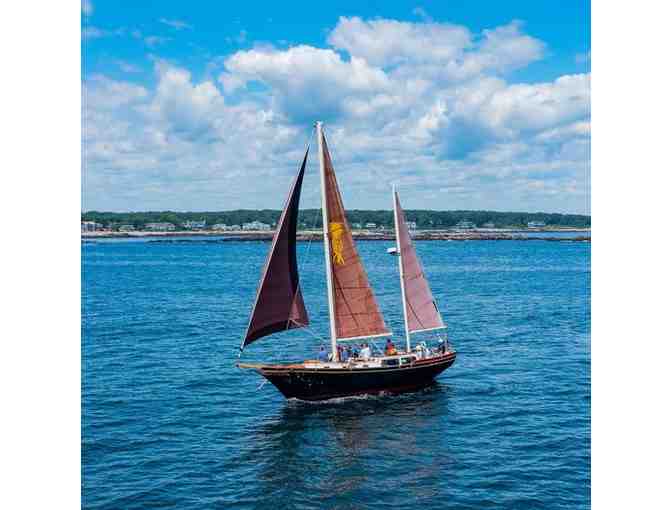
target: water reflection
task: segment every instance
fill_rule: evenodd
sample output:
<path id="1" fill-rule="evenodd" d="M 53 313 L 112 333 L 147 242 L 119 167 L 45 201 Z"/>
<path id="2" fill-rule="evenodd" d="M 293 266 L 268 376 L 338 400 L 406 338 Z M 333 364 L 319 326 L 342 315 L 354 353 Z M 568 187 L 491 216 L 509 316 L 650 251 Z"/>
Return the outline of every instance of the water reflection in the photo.
<path id="1" fill-rule="evenodd" d="M 296 494 L 304 494 L 303 501 L 317 505 L 336 505 L 341 497 L 369 489 L 374 480 L 380 490 L 397 490 L 392 486 L 386 488 L 385 477 L 376 476 L 377 471 L 395 468 L 402 461 L 406 467 L 410 458 L 417 467 L 406 473 L 396 473 L 394 479 L 398 486 L 400 476 L 410 483 L 419 476 L 441 476 L 431 458 L 435 442 L 442 432 L 435 429 L 437 416 L 445 418 L 451 413 L 450 402 L 453 391 L 448 384 L 434 383 L 423 391 L 397 396 L 384 396 L 342 399 L 320 403 L 285 402 L 276 415 L 246 431 L 252 447 L 240 460 L 255 463 L 257 468 L 258 493 L 296 501 Z"/>

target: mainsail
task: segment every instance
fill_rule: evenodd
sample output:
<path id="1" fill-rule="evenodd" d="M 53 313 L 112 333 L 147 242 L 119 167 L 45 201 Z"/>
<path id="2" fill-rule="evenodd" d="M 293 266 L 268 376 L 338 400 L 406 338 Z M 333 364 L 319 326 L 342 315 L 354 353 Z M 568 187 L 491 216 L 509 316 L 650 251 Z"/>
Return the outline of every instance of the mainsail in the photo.
<path id="1" fill-rule="evenodd" d="M 401 273 L 405 305 L 405 311 L 408 332 L 414 332 L 441 329 L 445 327 L 422 269 L 420 262 L 414 249 L 397 192 L 395 190 L 394 197 L 395 217 L 400 260 Z"/>
<path id="2" fill-rule="evenodd" d="M 296 250 L 296 235 L 300 195 L 308 153 L 308 149 L 293 184 L 276 230 L 258 289 L 255 304 L 252 311 L 246 335 L 241 346 L 241 350 L 250 343 L 264 336 L 278 332 L 307 326 L 309 322 L 299 284 Z"/>
<path id="3" fill-rule="evenodd" d="M 334 170 L 324 136 L 322 134 L 322 144 L 324 167 L 326 213 L 329 243 L 330 267 L 333 284 L 333 319 L 335 323 L 336 340 L 343 340 L 366 337 L 382 336 L 391 334 L 385 324 L 361 261 L 356 249 L 346 217 Z"/>

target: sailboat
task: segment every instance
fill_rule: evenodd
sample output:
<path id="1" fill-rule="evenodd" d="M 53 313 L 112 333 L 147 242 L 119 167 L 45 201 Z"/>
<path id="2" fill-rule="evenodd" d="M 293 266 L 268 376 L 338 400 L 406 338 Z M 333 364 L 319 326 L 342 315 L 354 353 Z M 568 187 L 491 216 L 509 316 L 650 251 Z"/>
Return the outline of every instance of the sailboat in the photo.
<path id="1" fill-rule="evenodd" d="M 405 331 L 404 348 L 389 348 L 392 335 L 384 320 L 355 245 L 342 200 L 321 122 L 316 122 L 316 130 L 320 174 L 325 271 L 329 314 L 330 356 L 294 363 L 238 363 L 239 368 L 255 370 L 273 384 L 285 397 L 311 401 L 366 394 L 395 393 L 418 390 L 431 384 L 433 379 L 453 364 L 457 353 L 449 344 L 444 323 L 423 271 L 408 229 L 397 191 L 393 188 L 393 199 L 396 247 L 392 252 L 398 259 L 402 306 Z M 308 154 L 308 149 L 293 182 L 270 247 L 240 351 L 261 338 L 292 329 L 309 327 L 309 318 L 302 296 L 296 250 L 299 203 Z M 433 334 L 439 340 L 433 348 L 423 341 L 412 345 L 412 338 L 415 333 Z M 346 357 L 342 345 L 354 342 L 365 346 L 357 357 Z M 384 339 L 388 339 L 388 349 L 374 353 L 368 346 Z"/>

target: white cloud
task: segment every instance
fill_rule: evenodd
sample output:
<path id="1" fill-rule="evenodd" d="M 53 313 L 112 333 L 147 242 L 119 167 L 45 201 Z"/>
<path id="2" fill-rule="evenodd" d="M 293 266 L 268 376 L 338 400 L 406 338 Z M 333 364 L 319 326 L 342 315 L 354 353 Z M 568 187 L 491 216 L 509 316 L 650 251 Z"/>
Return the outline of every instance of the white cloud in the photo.
<path id="1" fill-rule="evenodd" d="M 367 21 L 357 17 L 349 18 L 341 17 L 337 25 L 328 38 L 328 42 L 336 48 L 347 51 L 350 55 L 364 59 L 370 64 L 383 67 L 412 62 L 447 62 L 459 58 L 465 49 L 472 44 L 471 35 L 467 28 L 455 25 L 434 23 L 413 23 L 379 19 Z"/>
<path id="2" fill-rule="evenodd" d="M 191 75 L 188 71 L 160 61 L 155 64 L 159 79 L 155 94 L 147 110 L 151 117 L 161 122 L 174 133 L 180 136 L 191 138 L 198 136 L 212 136 L 215 130 L 218 119 L 224 105 L 223 98 L 214 84 L 208 80 L 196 85 L 192 84 Z"/>
<path id="3" fill-rule="evenodd" d="M 347 110 L 345 100 L 365 96 L 388 89 L 391 84 L 384 72 L 370 66 L 362 58 L 354 57 L 345 62 L 338 53 L 328 49 L 320 49 L 309 46 L 301 45 L 284 50 L 268 49 L 263 48 L 237 52 L 224 62 L 228 73 L 221 79 L 226 83 L 232 83 L 232 75 L 245 82 L 258 81 L 267 86 L 278 108 L 288 117 L 305 123 L 319 111 L 325 118 L 337 118 Z"/>
<path id="4" fill-rule="evenodd" d="M 416 23 L 377 19 L 341 18 L 327 39 L 332 48 L 298 45 L 283 49 L 261 45 L 209 61 L 203 78 L 178 65 L 155 61 L 156 85 L 148 88 L 95 75 L 85 80 L 85 145 L 88 175 L 86 201 L 105 200 L 109 208 L 150 208 L 217 209 L 271 206 L 268 196 L 282 196 L 314 119 L 326 120 L 329 141 L 348 207 L 388 207 L 390 181 L 414 191 L 406 200 L 408 207 L 459 208 L 492 208 L 583 211 L 588 191 L 590 139 L 590 74 L 567 75 L 535 83 L 509 83 L 506 73 L 544 57 L 544 43 L 525 34 L 522 25 L 516 21 L 475 34 L 464 27 L 432 22 Z M 245 184 L 254 175 L 255 194 Z M 120 195 L 110 193 L 111 185 Z"/>
<path id="5" fill-rule="evenodd" d="M 436 81 L 452 81 L 468 79 L 483 73 L 504 73 L 517 69 L 543 57 L 544 43 L 521 32 L 522 24 L 518 21 L 490 30 L 484 30 L 480 36 L 473 35 L 466 27 L 444 23 L 416 23 L 379 19 L 366 21 L 357 17 L 349 18 L 340 17 L 338 24 L 330 34 L 328 40 L 331 45 L 352 55 L 365 59 L 368 63 L 385 68 L 395 68 L 395 73 L 404 76 L 423 76 Z"/>
<path id="6" fill-rule="evenodd" d="M 465 60 L 465 67 L 475 66 L 479 72 L 494 70 L 501 72 L 511 71 L 525 66 L 542 58 L 544 51 L 544 44 L 538 40 L 521 32 L 522 22 L 514 21 L 507 25 L 490 30 L 484 30 L 482 38 L 479 42 L 477 51 L 467 56 Z"/>
<path id="7" fill-rule="evenodd" d="M 131 83 L 113 80 L 101 75 L 94 75 L 85 82 L 83 89 L 83 97 L 85 105 L 95 105 L 96 109 L 101 109 L 106 110 L 119 108 L 123 106 L 138 104 L 148 97 L 149 93 L 146 88 Z"/>
<path id="8" fill-rule="evenodd" d="M 159 22 L 169 26 L 177 30 L 192 29 L 193 26 L 184 21 L 176 19 L 172 20 L 161 17 L 159 20 Z"/>

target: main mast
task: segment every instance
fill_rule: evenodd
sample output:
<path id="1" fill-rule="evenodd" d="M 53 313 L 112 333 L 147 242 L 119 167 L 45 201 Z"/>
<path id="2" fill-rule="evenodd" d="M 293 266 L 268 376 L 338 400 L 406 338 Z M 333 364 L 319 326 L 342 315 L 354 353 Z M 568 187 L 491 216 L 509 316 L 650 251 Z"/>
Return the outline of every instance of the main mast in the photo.
<path id="1" fill-rule="evenodd" d="M 317 121 L 316 124 L 316 130 L 319 162 L 320 168 L 322 215 L 323 233 L 325 264 L 329 310 L 330 329 L 330 333 L 332 353 L 332 360 L 338 361 L 337 340 L 334 304 L 334 295 L 329 236 L 329 222 L 327 206 L 325 163 L 323 145 L 322 122 Z"/>
<path id="2" fill-rule="evenodd" d="M 404 273 L 399 232 L 400 232 L 399 217 L 397 208 L 396 191 L 396 186 L 393 184 L 393 206 L 395 227 L 396 247 L 398 260 L 401 292 L 406 342 L 407 352 L 411 352 L 410 334 L 408 322 L 408 317 L 404 279 Z"/>

